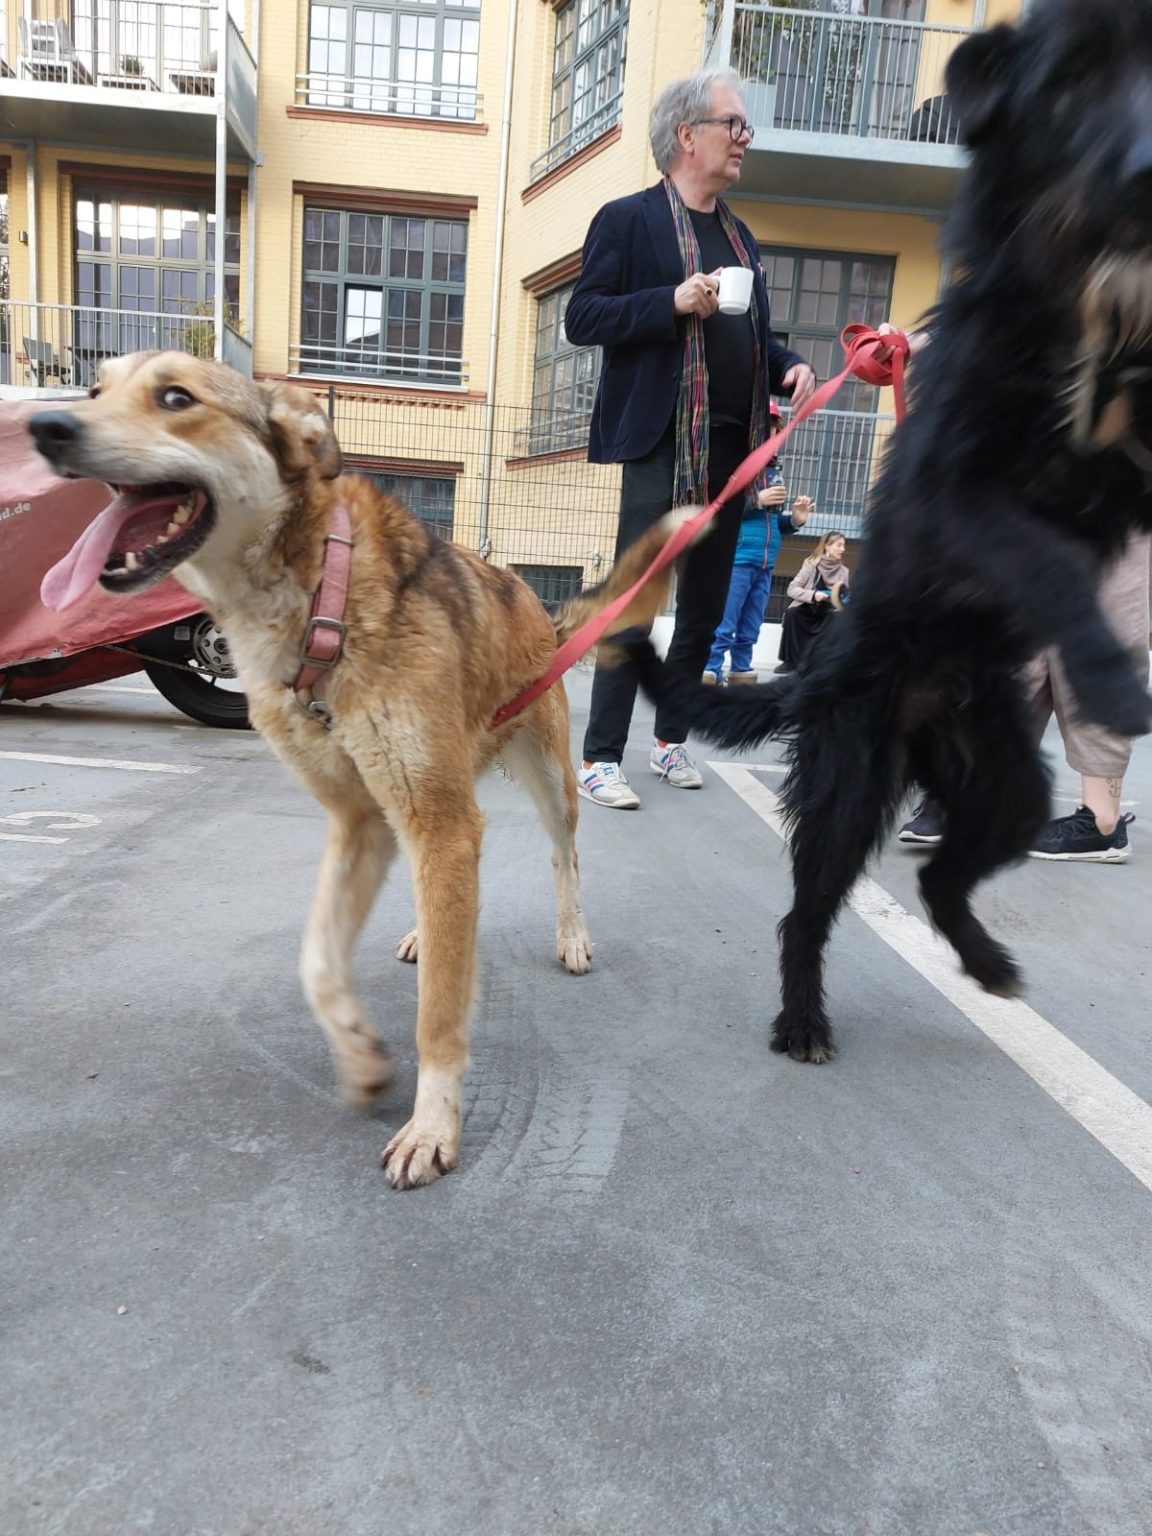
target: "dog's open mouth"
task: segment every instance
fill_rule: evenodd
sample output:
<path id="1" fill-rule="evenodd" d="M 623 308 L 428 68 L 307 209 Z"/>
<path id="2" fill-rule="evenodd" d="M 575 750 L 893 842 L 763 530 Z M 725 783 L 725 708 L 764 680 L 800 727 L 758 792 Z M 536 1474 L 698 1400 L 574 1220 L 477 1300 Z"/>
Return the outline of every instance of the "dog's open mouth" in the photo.
<path id="1" fill-rule="evenodd" d="M 97 582 L 111 593 L 128 593 L 152 586 L 203 545 L 216 519 L 210 498 L 202 491 L 184 484 L 166 483 L 154 485 L 117 487 L 118 495 L 77 540 L 70 551 L 46 573 L 41 585 L 41 599 L 53 611 L 65 610 L 85 595 Z"/>

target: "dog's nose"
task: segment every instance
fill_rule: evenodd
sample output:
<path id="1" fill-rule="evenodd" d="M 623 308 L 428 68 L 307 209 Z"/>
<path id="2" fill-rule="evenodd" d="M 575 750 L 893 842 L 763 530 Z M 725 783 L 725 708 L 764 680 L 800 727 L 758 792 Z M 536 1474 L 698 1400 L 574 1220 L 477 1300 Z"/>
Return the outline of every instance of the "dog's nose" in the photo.
<path id="1" fill-rule="evenodd" d="M 68 448 L 76 444 L 82 436 L 83 425 L 80 419 L 72 412 L 64 410 L 53 410 L 39 413 L 31 418 L 27 424 L 41 454 L 51 462 L 56 462 Z"/>

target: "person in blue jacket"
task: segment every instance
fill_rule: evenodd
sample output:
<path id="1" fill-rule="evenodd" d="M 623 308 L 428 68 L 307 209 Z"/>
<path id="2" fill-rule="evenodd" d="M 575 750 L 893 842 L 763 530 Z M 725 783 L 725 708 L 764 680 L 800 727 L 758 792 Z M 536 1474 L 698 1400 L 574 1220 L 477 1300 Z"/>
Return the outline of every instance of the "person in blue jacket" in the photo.
<path id="1" fill-rule="evenodd" d="M 661 183 L 608 203 L 593 217 L 584 245 L 582 268 L 565 312 L 565 332 L 573 346 L 602 346 L 603 362 L 590 428 L 589 461 L 623 464 L 617 554 L 637 539 L 671 507 L 708 502 L 745 457 L 767 437 L 769 394 L 787 394 L 799 406 L 816 387 L 812 368 L 771 333 L 768 298 L 755 237 L 729 210 L 721 195 L 737 183 L 751 136 L 735 70 L 707 70 L 667 86 L 653 108 L 649 136 Z M 722 505 L 707 536 L 686 552 L 678 572 L 676 618 L 667 658 L 670 668 L 698 682 L 724 609 L 744 500 L 742 492 Z M 635 668 L 626 663 L 596 668 L 578 787 L 585 798 L 612 808 L 635 809 L 640 802 L 620 768 L 638 687 Z M 700 788 L 703 779 L 685 751 L 686 722 L 661 705 L 649 764 L 665 782 L 678 788 Z M 719 271 L 739 264 L 753 272 L 750 309 L 735 315 L 718 311 Z"/>
<path id="2" fill-rule="evenodd" d="M 717 629 L 703 678 L 706 683 L 720 683 L 726 656 L 730 657 L 729 684 L 756 683 L 758 675 L 752 667 L 752 652 L 764 620 L 775 563 L 783 536 L 804 525 L 814 508 L 810 497 L 797 497 L 790 511 L 784 510 L 787 492 L 777 458 L 771 459 L 758 483 L 759 489 L 748 496 L 741 523 L 724 616 Z M 770 408 L 774 430 L 778 424 L 779 408 L 773 403 Z"/>

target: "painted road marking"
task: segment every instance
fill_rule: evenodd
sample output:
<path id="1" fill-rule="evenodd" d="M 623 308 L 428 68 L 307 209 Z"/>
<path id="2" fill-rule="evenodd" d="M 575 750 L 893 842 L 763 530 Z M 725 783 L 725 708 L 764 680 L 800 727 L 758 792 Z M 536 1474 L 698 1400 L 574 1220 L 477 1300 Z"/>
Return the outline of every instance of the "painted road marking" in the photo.
<path id="1" fill-rule="evenodd" d="M 89 758 L 21 752 L 0 751 L 0 759 L 4 759 L 58 765 L 77 766 L 186 775 L 202 772 L 200 767 L 136 761 Z"/>
<path id="2" fill-rule="evenodd" d="M 1152 1188 L 1152 1108 L 1023 1001 L 990 997 L 960 971 L 954 952 L 924 921 L 912 915 L 875 881 L 863 875 L 849 894 L 847 905 L 884 941 L 978 1028 L 1151 1192 Z M 754 775 L 757 770 L 736 762 L 711 762 L 707 765 L 781 838 L 787 837 L 779 815 L 777 796 Z"/>

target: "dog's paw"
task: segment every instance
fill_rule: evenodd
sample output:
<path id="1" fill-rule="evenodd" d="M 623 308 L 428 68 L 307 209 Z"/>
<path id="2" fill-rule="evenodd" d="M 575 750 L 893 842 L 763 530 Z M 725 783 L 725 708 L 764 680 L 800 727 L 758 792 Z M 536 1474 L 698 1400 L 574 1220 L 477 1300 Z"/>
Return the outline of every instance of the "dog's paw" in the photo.
<path id="1" fill-rule="evenodd" d="M 592 943 L 586 932 L 582 928 L 573 931 L 557 933 L 557 955 L 561 963 L 570 974 L 579 975 L 587 974 L 592 969 Z"/>
<path id="2" fill-rule="evenodd" d="M 397 958 L 404 962 L 416 964 L 418 957 L 418 933 L 417 929 L 412 929 L 400 940 L 397 951 Z"/>
<path id="3" fill-rule="evenodd" d="M 415 1117 L 393 1137 L 382 1153 L 381 1164 L 392 1189 L 401 1190 L 429 1184 L 454 1168 L 459 1157 L 459 1131 L 418 1125 Z"/>
<path id="4" fill-rule="evenodd" d="M 979 948 L 964 955 L 961 960 L 965 970 L 987 993 L 1009 999 L 1020 996 L 1024 990 L 1023 978 L 1015 961 L 1003 946 L 988 938 Z"/>
<path id="5" fill-rule="evenodd" d="M 794 1060 L 818 1065 L 828 1063 L 835 1059 L 838 1051 L 832 1042 L 830 1030 L 826 1024 L 804 1026 L 792 1023 L 782 1014 L 774 1021 L 771 1048 L 775 1052 L 788 1055 Z"/>
<path id="6" fill-rule="evenodd" d="M 341 1088 L 343 1098 L 349 1106 L 359 1109 L 370 1109 L 391 1086 L 395 1077 L 395 1064 L 391 1055 L 380 1041 L 373 1037 L 359 1037 L 356 1054 L 346 1054 L 340 1064 Z"/>

